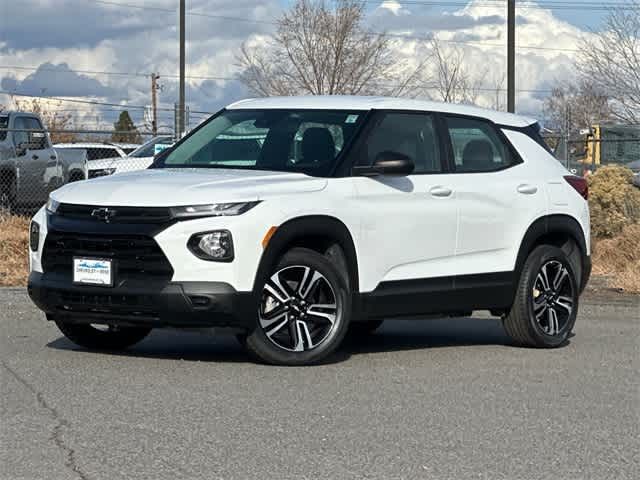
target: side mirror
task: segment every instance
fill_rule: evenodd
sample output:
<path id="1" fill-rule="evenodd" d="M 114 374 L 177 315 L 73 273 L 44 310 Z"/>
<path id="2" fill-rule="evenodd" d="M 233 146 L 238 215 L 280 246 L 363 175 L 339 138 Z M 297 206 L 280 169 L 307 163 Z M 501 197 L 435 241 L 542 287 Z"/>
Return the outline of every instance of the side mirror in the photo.
<path id="1" fill-rule="evenodd" d="M 34 150 L 47 148 L 47 140 L 46 133 L 41 131 L 33 131 L 29 133 L 29 144 L 28 148 Z"/>
<path id="2" fill-rule="evenodd" d="M 375 159 L 373 165 L 369 166 L 357 166 L 352 169 L 352 174 L 362 176 L 375 176 L 379 175 L 396 176 L 405 176 L 409 175 L 413 172 L 415 165 L 410 157 L 402 153 L 390 151 L 383 151 L 378 154 Z"/>

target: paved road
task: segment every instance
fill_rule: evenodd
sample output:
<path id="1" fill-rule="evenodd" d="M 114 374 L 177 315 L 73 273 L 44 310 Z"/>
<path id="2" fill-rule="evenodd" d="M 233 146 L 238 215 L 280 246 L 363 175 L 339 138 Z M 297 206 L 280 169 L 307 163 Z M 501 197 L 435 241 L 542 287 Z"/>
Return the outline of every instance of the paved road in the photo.
<path id="1" fill-rule="evenodd" d="M 640 299 L 620 296 L 613 304 L 601 305 L 606 298 L 584 303 L 572 344 L 554 351 L 518 349 L 510 346 L 496 318 L 391 322 L 369 340 L 349 343 L 330 365 L 307 368 L 275 368 L 250 363 L 234 340 L 161 330 L 124 355 L 89 353 L 76 348 L 36 311 L 22 290 L 0 290 L 2 410 L 1 415 L 0 478 L 17 479 L 354 479 L 480 478 L 495 479 L 636 479 L 640 469 Z"/>

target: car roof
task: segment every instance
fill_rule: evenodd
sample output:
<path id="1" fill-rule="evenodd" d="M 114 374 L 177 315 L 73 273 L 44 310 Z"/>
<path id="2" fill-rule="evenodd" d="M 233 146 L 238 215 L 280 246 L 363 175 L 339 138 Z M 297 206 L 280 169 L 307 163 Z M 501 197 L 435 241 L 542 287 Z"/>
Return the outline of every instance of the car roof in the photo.
<path id="1" fill-rule="evenodd" d="M 83 143 L 79 142 L 77 143 L 60 143 L 54 144 L 54 147 L 59 148 L 110 148 L 117 149 L 121 147 L 115 144 L 94 142 L 87 142 Z"/>
<path id="2" fill-rule="evenodd" d="M 415 99 L 387 97 L 359 96 L 347 96 L 334 95 L 330 96 L 309 96 L 269 97 L 241 100 L 230 105 L 226 108 L 231 110 L 246 109 L 315 109 L 338 110 L 389 110 L 430 111 L 478 117 L 488 119 L 500 125 L 519 127 L 524 127 L 537 123 L 535 119 L 509 113 L 496 111 L 472 106 Z"/>

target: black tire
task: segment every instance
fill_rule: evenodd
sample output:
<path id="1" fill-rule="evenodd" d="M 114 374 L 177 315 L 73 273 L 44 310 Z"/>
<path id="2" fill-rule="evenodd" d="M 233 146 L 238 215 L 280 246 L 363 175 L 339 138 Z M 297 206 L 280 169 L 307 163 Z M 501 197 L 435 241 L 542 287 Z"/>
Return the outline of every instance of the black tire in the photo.
<path id="1" fill-rule="evenodd" d="M 571 262 L 567 255 L 559 248 L 543 244 L 532 251 L 525 262 L 517 287 L 514 303 L 507 315 L 503 317 L 503 324 L 506 331 L 516 344 L 527 347 L 554 348 L 565 344 L 575 325 L 579 301 L 579 291 L 578 282 Z M 550 287 L 545 289 L 545 284 Z M 561 277 L 557 276 L 560 271 Z"/>
<path id="2" fill-rule="evenodd" d="M 56 320 L 55 323 L 64 335 L 70 340 L 78 345 L 91 350 L 123 350 L 143 340 L 150 332 L 152 328 L 140 327 L 123 327 L 116 329 L 101 330 L 89 324 L 77 324 Z"/>
<path id="3" fill-rule="evenodd" d="M 372 320 L 356 322 L 352 322 L 349 327 L 349 335 L 355 337 L 370 335 L 378 329 L 384 323 L 384 319 L 375 319 L 377 320 Z"/>
<path id="4" fill-rule="evenodd" d="M 278 365 L 298 366 L 319 363 L 333 353 L 343 340 L 348 329 L 351 313 L 351 298 L 343 275 L 328 258 L 312 250 L 301 248 L 294 248 L 285 254 L 263 281 L 256 295 L 258 299 L 258 316 L 256 328 L 247 335 L 244 345 L 251 355 L 263 362 Z M 275 284 L 273 280 L 276 275 L 285 292 L 277 288 L 279 299 L 273 293 Z M 312 277 L 306 284 L 307 274 Z M 321 277 L 315 276 L 316 271 Z"/>

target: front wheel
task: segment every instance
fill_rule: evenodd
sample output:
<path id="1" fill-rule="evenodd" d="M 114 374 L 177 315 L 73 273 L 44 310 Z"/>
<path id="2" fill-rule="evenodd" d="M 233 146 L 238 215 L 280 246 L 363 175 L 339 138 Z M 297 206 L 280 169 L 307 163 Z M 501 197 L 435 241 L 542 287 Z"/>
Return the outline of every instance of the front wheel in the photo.
<path id="1" fill-rule="evenodd" d="M 266 363 L 282 365 L 306 365 L 320 362 L 333 353 L 342 341 L 347 331 L 351 313 L 351 300 L 343 275 L 329 259 L 314 251 L 301 248 L 295 248 L 285 254 L 264 282 L 259 293 L 258 318 L 258 325 L 246 338 L 245 344 L 250 353 Z"/>
<path id="2" fill-rule="evenodd" d="M 508 335 L 517 343 L 524 346 L 550 348 L 561 346 L 566 342 L 574 327 L 578 310 L 579 294 L 578 282 L 569 258 L 561 249 L 553 246 L 543 245 L 534 249 L 525 262 L 518 285 L 513 306 L 508 314 L 503 319 L 503 324 Z"/>
<path id="3" fill-rule="evenodd" d="M 117 327 L 104 325 L 82 324 L 70 323 L 56 319 L 55 323 L 63 334 L 70 340 L 76 344 L 91 350 L 123 350 L 139 342 L 147 336 L 152 329 L 144 327 Z"/>

